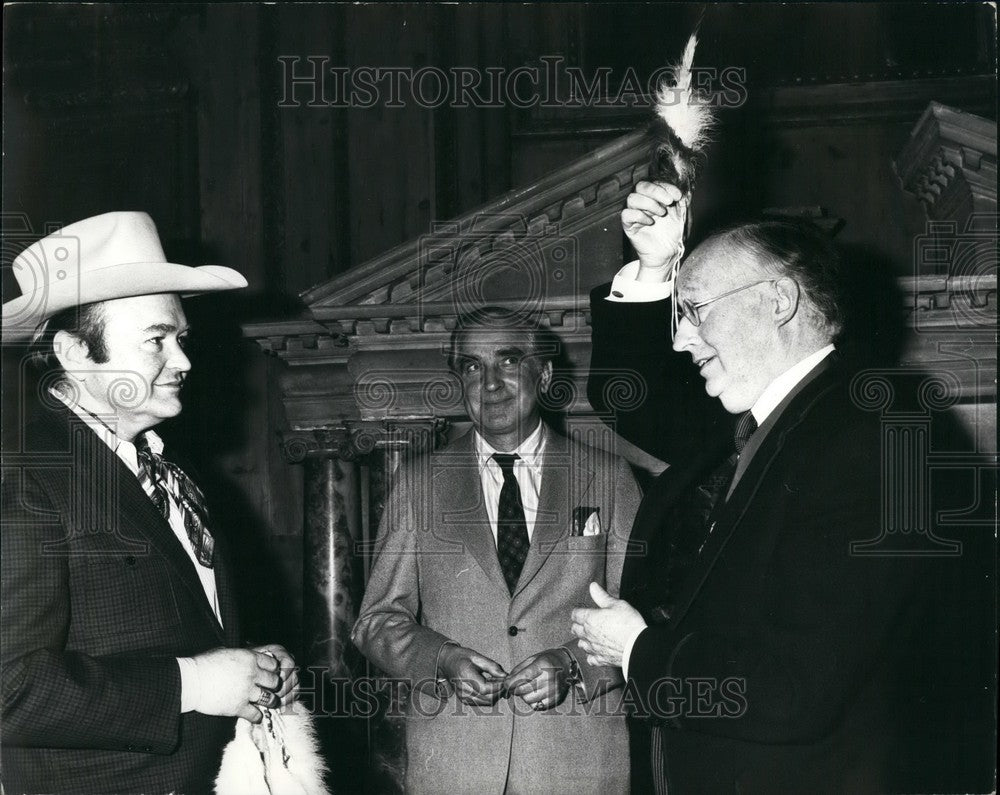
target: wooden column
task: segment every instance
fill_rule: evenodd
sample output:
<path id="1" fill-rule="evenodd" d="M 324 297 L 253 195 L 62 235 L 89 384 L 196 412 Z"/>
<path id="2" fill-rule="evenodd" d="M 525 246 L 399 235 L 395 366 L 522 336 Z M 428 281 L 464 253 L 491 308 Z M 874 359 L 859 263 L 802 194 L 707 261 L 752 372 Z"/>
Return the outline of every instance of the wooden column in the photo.
<path id="1" fill-rule="evenodd" d="M 303 559 L 303 610 L 305 665 L 322 668 L 330 679 L 350 679 L 360 673 L 360 658 L 350 641 L 350 633 L 356 618 L 363 586 L 358 554 L 362 519 L 360 470 L 358 460 L 366 451 L 360 448 L 358 436 L 345 429 L 294 431 L 283 435 L 283 447 L 289 461 L 304 464 Z"/>

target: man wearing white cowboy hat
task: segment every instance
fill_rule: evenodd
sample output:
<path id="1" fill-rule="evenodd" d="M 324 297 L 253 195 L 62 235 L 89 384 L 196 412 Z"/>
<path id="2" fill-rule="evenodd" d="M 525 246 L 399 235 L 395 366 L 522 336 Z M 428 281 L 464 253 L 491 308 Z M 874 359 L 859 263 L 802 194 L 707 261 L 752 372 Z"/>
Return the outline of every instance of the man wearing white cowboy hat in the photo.
<path id="1" fill-rule="evenodd" d="M 38 392 L 43 410 L 23 430 L 18 452 L 5 451 L 2 493 L 2 663 L 4 786 L 7 792 L 208 792 L 237 716 L 259 722 L 261 707 L 289 703 L 298 691 L 293 659 L 280 645 L 242 649 L 224 538 L 214 536 L 202 493 L 181 469 L 162 457 L 162 442 L 151 428 L 181 411 L 180 391 L 191 364 L 184 351 L 188 327 L 179 296 L 241 288 L 248 282 L 234 270 L 218 266 L 190 267 L 167 262 L 150 216 L 137 212 L 114 212 L 80 221 L 34 243 L 12 265 L 23 295 L 2 305 L 5 341 L 32 341 L 44 371 Z"/>

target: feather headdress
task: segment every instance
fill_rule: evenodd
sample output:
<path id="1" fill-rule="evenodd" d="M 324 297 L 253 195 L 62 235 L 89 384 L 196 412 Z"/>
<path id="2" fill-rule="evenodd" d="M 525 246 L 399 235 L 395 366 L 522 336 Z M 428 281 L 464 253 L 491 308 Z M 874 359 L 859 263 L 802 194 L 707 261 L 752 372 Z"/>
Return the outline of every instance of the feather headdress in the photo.
<path id="1" fill-rule="evenodd" d="M 680 62 L 669 70 L 669 75 L 658 87 L 654 103 L 657 118 L 654 124 L 655 145 L 650 166 L 650 178 L 655 181 L 664 181 L 675 185 L 688 197 L 692 192 L 698 163 L 705 145 L 709 142 L 714 119 L 710 97 L 692 85 L 692 66 L 697 43 L 697 32 L 690 37 Z"/>

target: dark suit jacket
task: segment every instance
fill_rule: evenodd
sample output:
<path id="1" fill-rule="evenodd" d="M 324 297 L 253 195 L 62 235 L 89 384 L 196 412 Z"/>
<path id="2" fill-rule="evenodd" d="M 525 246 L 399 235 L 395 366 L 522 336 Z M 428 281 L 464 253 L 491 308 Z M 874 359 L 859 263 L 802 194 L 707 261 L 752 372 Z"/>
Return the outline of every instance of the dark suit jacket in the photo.
<path id="1" fill-rule="evenodd" d="M 180 677 L 175 658 L 238 643 L 239 631 L 224 543 L 218 539 L 216 571 L 224 630 L 215 617 L 189 558 L 172 531 L 124 464 L 88 427 L 67 410 L 46 411 L 26 428 L 21 453 L 6 452 L 3 461 L 2 610 L 3 781 L 6 792 L 208 792 L 216 774 L 223 746 L 233 735 L 234 719 L 180 713 Z"/>
<path id="2" fill-rule="evenodd" d="M 707 538 L 681 521 L 679 507 L 699 482 L 698 468 L 678 461 L 651 485 L 638 514 L 630 541 L 645 543 L 645 553 L 625 560 L 621 596 L 640 609 L 652 626 L 641 634 L 631 653 L 629 675 L 640 713 L 663 726 L 666 772 L 673 792 L 824 791 L 981 791 L 990 789 L 993 622 L 992 544 L 983 529 L 951 528 L 940 533 L 963 541 L 962 556 L 857 554 L 850 545 L 878 538 L 882 527 L 883 439 L 880 414 L 859 408 L 849 393 L 849 377 L 835 360 L 827 360 L 769 422 L 730 497 L 714 515 L 715 527 Z M 669 576 L 679 550 L 690 558 L 680 577 Z M 932 508 L 941 508 L 945 495 L 939 483 Z M 655 407 L 662 420 L 674 407 Z M 931 493 L 925 483 L 914 494 Z"/>

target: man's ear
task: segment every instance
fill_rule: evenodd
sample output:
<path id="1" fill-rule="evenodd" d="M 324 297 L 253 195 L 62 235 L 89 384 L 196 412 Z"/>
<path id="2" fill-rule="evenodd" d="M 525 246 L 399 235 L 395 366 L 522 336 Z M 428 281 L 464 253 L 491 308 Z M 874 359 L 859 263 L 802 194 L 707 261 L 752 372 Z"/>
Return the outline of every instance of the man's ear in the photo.
<path id="1" fill-rule="evenodd" d="M 545 393 L 547 392 L 552 380 L 553 372 L 552 361 L 546 361 L 543 366 L 540 375 L 539 388 L 540 392 Z"/>
<path id="2" fill-rule="evenodd" d="M 784 325 L 796 315 L 800 298 L 800 289 L 798 283 L 793 279 L 785 277 L 777 280 L 774 285 L 777 298 L 774 308 L 774 318 L 778 326 Z"/>
<path id="3" fill-rule="evenodd" d="M 86 370 L 90 361 L 88 344 L 64 330 L 59 330 L 53 338 L 53 352 L 66 374 L 72 376 L 75 371 Z"/>

